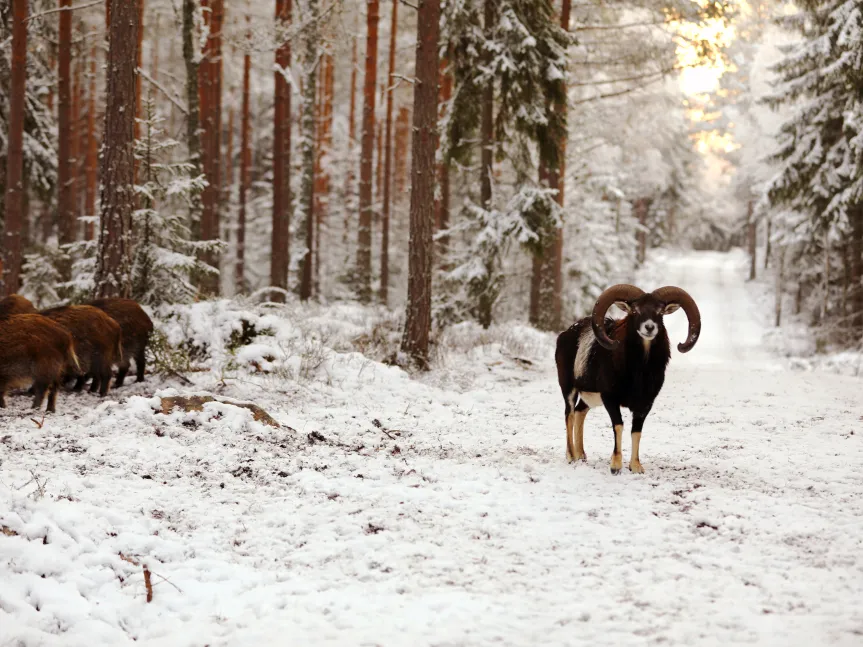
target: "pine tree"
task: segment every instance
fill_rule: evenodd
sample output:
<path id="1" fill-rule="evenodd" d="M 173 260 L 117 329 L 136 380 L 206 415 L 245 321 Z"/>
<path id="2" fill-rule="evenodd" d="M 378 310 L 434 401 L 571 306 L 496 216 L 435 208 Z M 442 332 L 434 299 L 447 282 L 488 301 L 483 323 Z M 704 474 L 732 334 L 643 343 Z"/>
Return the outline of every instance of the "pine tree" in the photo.
<path id="1" fill-rule="evenodd" d="M 429 361 L 429 341 L 431 325 L 431 316 L 433 245 L 432 240 L 434 216 L 435 171 L 435 153 L 438 141 L 437 118 L 439 59 L 438 45 L 440 18 L 440 0 L 420 0 L 417 19 L 416 82 L 414 86 L 414 113 L 412 171 L 412 185 L 410 211 L 409 276 L 405 331 L 400 348 L 421 368 L 427 368 Z"/>
<path id="2" fill-rule="evenodd" d="M 786 210 L 776 221 L 781 244 L 795 246 L 800 258 L 786 265 L 786 273 L 801 272 L 821 265 L 823 240 L 849 238 L 849 266 L 848 323 L 854 339 L 859 339 L 863 333 L 863 175 L 863 73 L 863 13 L 854 0 L 831 0 L 807 6 L 805 12 L 783 19 L 784 26 L 797 29 L 803 37 L 803 44 L 784 48 L 784 59 L 774 68 L 780 80 L 768 102 L 775 106 L 794 103 L 795 109 L 791 118 L 782 125 L 775 159 L 780 171 L 768 187 L 767 196 L 772 205 Z"/>
<path id="3" fill-rule="evenodd" d="M 302 114 L 300 128 L 301 140 L 300 145 L 302 170 L 300 195 L 297 202 L 296 216 L 304 232 L 304 253 L 302 259 L 299 293 L 301 300 L 311 299 L 313 287 L 313 258 L 315 226 L 314 199 L 315 175 L 315 142 L 316 138 L 315 109 L 320 52 L 319 48 L 320 18 L 317 0 L 309 0 L 306 9 L 307 25 L 304 30 L 303 89 Z"/>
<path id="4" fill-rule="evenodd" d="M 371 301 L 371 255 L 373 204 L 373 165 L 375 138 L 375 104 L 377 85 L 377 65 L 379 0 L 367 0 L 367 30 L 362 122 L 359 197 L 359 221 L 358 228 L 357 265 L 358 297 L 363 304 Z"/>
<path id="5" fill-rule="evenodd" d="M 273 197 L 271 263 L 270 281 L 272 286 L 286 290 L 288 286 L 288 275 L 290 263 L 290 217 L 291 195 L 290 191 L 291 147 L 291 91 L 286 78 L 290 71 L 291 61 L 291 46 L 286 31 L 291 22 L 292 8 L 292 0 L 276 0 L 275 16 L 280 44 L 276 51 L 274 78 L 273 180 Z M 284 294 L 277 293 L 272 297 L 279 302 L 284 300 Z"/>
<path id="6" fill-rule="evenodd" d="M 388 302 L 389 276 L 389 248 L 392 172 L 393 87 L 394 81 L 395 57 L 398 29 L 398 8 L 399 0 L 392 0 L 388 68 L 388 73 L 384 83 L 386 96 L 385 130 L 383 143 L 384 153 L 383 190 L 383 198 L 381 224 L 382 235 L 381 250 L 380 302 L 386 306 Z"/>
<path id="7" fill-rule="evenodd" d="M 25 220 L 24 207 L 24 153 L 23 149 L 26 85 L 28 0 L 15 0 L 13 4 L 13 23 L 11 73 L 9 107 L 9 125 L 7 143 L 3 252 L 3 265 L 1 269 L 4 296 L 18 292 L 20 281 L 22 243 L 21 230 Z"/>
<path id="8" fill-rule="evenodd" d="M 223 246 L 219 241 L 191 241 L 188 213 L 190 200 L 207 186 L 203 175 L 194 176 L 195 166 L 190 162 L 172 162 L 172 152 L 180 145 L 177 141 L 167 138 L 161 126 L 165 119 L 155 112 L 154 102 L 150 98 L 141 105 L 146 115 L 140 122 L 141 139 L 136 142 L 136 155 L 139 171 L 139 184 L 136 189 L 141 207 L 134 212 L 133 224 L 137 243 L 134 256 L 132 295 L 138 301 L 151 304 L 191 302 L 198 294 L 194 281 L 198 276 L 218 275 L 218 269 L 204 263 L 200 258 L 210 251 L 218 252 Z"/>
<path id="9" fill-rule="evenodd" d="M 447 116 L 444 155 L 458 163 L 469 163 L 473 141 L 480 140 L 480 193 L 478 201 L 464 209 L 463 222 L 452 227 L 451 231 L 469 231 L 472 242 L 447 278 L 466 287 L 471 312 L 484 327 L 490 326 L 503 283 L 500 264 L 503 253 L 513 240 L 537 252 L 549 244 L 559 222 L 559 207 L 554 201 L 554 190 L 538 186 L 534 174 L 537 163 L 553 169 L 559 165 L 561 150 L 559 144 L 565 133 L 565 111 L 548 110 L 548 106 L 565 102 L 564 74 L 569 36 L 556 21 L 550 0 L 479 0 L 448 5 L 446 41 L 450 42 L 456 91 Z M 494 156 L 504 157 L 504 150 L 517 177 L 517 194 L 505 200 L 494 195 L 493 172 Z"/>
<path id="10" fill-rule="evenodd" d="M 76 224 L 74 202 L 74 178 L 72 172 L 72 98 L 71 83 L 72 33 L 72 19 L 71 0 L 60 0 L 59 25 L 58 66 L 58 198 L 57 212 L 59 240 L 62 245 L 74 242 Z"/>
<path id="11" fill-rule="evenodd" d="M 127 107 L 135 105 L 135 48 L 137 40 L 138 18 L 135 0 L 112 0 L 108 69 L 112 71 L 108 78 L 104 152 L 101 161 L 101 177 L 102 181 L 100 231 L 94 290 L 95 296 L 127 296 L 131 293 L 132 213 L 134 206 L 134 112 Z"/>

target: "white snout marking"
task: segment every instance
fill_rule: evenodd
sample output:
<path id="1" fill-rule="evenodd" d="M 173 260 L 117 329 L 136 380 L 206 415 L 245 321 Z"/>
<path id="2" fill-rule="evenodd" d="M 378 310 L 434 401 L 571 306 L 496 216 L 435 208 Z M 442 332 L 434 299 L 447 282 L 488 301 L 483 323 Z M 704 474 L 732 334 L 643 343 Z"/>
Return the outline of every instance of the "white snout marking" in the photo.
<path id="1" fill-rule="evenodd" d="M 648 319 L 641 323 L 637 330 L 638 334 L 644 339 L 650 341 L 654 339 L 658 333 L 659 327 L 655 321 Z"/>

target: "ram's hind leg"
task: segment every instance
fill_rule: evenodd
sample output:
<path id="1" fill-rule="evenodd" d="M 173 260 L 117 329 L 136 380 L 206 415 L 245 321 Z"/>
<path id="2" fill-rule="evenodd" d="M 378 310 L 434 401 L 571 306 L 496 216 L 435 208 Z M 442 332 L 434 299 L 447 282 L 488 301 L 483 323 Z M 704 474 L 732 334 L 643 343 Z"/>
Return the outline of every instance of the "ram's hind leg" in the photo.
<path id="1" fill-rule="evenodd" d="M 572 463 L 575 459 L 575 448 L 573 440 L 574 413 L 572 406 L 572 404 L 575 392 L 573 391 L 570 395 L 565 398 L 565 411 L 566 433 L 566 456 L 567 462 Z"/>
<path id="2" fill-rule="evenodd" d="M 574 442 L 575 448 L 575 460 L 586 461 L 587 459 L 584 447 L 583 437 L 584 433 L 584 423 L 589 409 L 586 406 L 578 411 L 578 409 L 571 415 L 574 419 L 574 434 L 575 438 Z"/>

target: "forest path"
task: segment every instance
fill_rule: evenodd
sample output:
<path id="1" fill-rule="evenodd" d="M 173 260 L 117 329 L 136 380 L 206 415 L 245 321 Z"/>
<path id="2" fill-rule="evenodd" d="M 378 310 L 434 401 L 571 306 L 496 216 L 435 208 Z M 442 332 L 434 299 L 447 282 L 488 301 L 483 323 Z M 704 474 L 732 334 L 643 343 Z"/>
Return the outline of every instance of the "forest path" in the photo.
<path id="1" fill-rule="evenodd" d="M 519 327 L 506 329 L 527 346 L 537 345 L 530 365 L 496 347 L 454 355 L 453 362 L 417 379 L 353 353 L 332 357 L 326 382 L 302 385 L 252 375 L 233 384 L 227 394 L 254 400 L 296 431 L 273 431 L 224 406 L 217 417 L 154 413 L 152 399 L 123 393 L 121 402 L 80 405 L 37 428 L 27 417 L 23 399 L 5 414 L 0 451 L 0 524 L 16 535 L 0 534 L 0 645 L 359 645 L 680 645 L 860 645 L 863 640 L 863 382 L 855 378 L 787 371 L 760 351 L 761 316 L 748 297 L 741 254 L 656 255 L 638 281 L 646 289 L 672 283 L 691 291 L 702 309 L 703 337 L 687 356 L 673 350 L 666 383 L 646 424 L 640 452 L 646 475 L 609 475 L 612 430 L 605 411 L 592 411 L 586 421 L 586 464 L 565 463 L 563 405 L 553 365 L 553 339 Z M 156 575 L 153 603 L 145 603 L 141 569 L 120 558 L 120 552 L 145 562 Z M 678 313 L 667 318 L 674 343 L 685 338 L 686 316 Z M 195 388 L 218 391 L 220 383 L 211 374 L 195 375 Z"/>

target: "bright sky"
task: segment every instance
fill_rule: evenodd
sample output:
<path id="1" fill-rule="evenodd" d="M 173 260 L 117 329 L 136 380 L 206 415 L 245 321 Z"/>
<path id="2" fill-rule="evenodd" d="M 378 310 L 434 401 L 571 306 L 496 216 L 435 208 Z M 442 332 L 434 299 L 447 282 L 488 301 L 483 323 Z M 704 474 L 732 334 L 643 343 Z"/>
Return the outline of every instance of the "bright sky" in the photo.
<path id="1" fill-rule="evenodd" d="M 719 81 L 723 74 L 734 69 L 732 64 L 727 63 L 722 57 L 706 58 L 699 51 L 705 42 L 714 48 L 724 48 L 729 46 L 736 37 L 735 27 L 731 24 L 727 24 L 721 19 L 711 19 L 704 24 L 680 23 L 673 25 L 678 34 L 677 57 L 681 70 L 679 80 L 682 89 L 687 98 L 687 115 L 694 122 L 710 121 L 715 116 L 706 112 L 710 94 L 719 89 Z M 736 146 L 731 134 L 717 131 L 704 131 L 695 136 L 696 149 L 703 154 L 723 150 L 730 153 Z M 745 0 L 739 0 L 738 7 L 743 14 L 750 10 Z"/>

